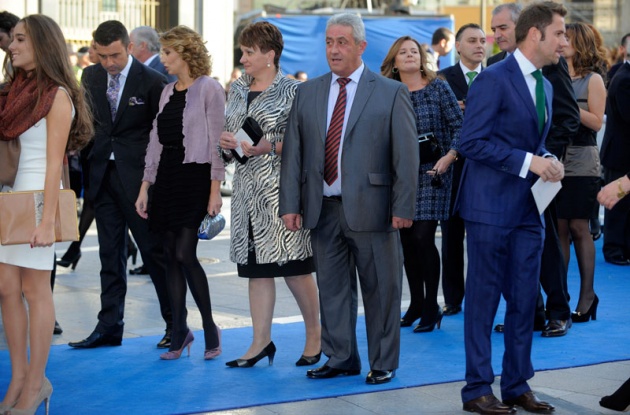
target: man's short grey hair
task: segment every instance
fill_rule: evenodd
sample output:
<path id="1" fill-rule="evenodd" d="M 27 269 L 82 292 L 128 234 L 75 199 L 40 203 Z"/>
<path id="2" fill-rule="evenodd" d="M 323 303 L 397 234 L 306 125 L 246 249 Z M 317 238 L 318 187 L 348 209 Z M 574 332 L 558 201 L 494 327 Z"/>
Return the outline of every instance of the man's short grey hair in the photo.
<path id="1" fill-rule="evenodd" d="M 326 27 L 326 32 L 332 25 L 338 25 L 347 26 L 352 28 L 352 32 L 355 43 L 359 43 L 365 41 L 366 37 L 365 32 L 365 27 L 363 22 L 361 18 L 358 14 L 350 13 L 340 13 L 332 16 L 328 21 Z"/>
<path id="2" fill-rule="evenodd" d="M 492 16 L 495 16 L 505 10 L 510 10 L 511 19 L 515 24 L 519 17 L 522 10 L 522 5 L 518 3 L 505 3 L 499 5 L 492 10 Z"/>
<path id="3" fill-rule="evenodd" d="M 133 29 L 131 33 L 134 37 L 135 42 L 139 44 L 145 42 L 150 52 L 157 53 L 160 51 L 160 47 L 159 36 L 157 32 L 154 28 L 147 26 L 140 26 L 134 29 Z"/>

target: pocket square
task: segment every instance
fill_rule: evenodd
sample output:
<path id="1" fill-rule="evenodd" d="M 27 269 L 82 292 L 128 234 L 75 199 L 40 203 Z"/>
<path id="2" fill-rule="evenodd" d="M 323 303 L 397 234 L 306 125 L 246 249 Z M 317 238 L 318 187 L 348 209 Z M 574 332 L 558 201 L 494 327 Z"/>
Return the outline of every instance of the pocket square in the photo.
<path id="1" fill-rule="evenodd" d="M 132 96 L 129 100 L 129 106 L 142 105 L 146 104 L 145 103 L 141 98 L 133 97 Z"/>

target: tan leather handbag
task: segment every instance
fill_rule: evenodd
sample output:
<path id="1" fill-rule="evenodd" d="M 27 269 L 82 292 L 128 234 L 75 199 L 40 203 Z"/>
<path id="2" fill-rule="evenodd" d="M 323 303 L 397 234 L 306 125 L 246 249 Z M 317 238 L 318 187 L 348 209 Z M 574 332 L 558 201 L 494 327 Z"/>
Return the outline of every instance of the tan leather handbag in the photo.
<path id="1" fill-rule="evenodd" d="M 0 193 L 0 244 L 5 245 L 28 244 L 36 227 L 41 221 L 43 212 L 44 196 L 44 191 L 20 191 Z M 74 191 L 69 190 L 60 190 L 55 221 L 55 242 L 72 241 L 78 241 L 79 237 L 78 227 L 76 197 Z"/>

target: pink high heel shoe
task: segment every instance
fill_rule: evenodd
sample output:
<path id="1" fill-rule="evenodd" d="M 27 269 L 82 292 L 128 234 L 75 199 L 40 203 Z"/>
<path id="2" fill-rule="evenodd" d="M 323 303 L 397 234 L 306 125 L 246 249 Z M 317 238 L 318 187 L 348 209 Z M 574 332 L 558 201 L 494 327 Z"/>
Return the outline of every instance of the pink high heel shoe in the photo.
<path id="1" fill-rule="evenodd" d="M 188 356 L 190 356 L 190 348 L 194 340 L 193 332 L 189 330 L 183 343 L 181 348 L 178 350 L 169 351 L 164 353 L 160 355 L 160 359 L 165 360 L 174 360 L 179 359 L 185 347 L 187 347 L 188 351 Z"/>
<path id="2" fill-rule="evenodd" d="M 217 347 L 210 350 L 205 350 L 204 355 L 204 360 L 210 360 L 217 357 L 218 356 L 222 353 L 221 338 L 221 330 L 219 326 L 218 325 L 216 326 L 219 343 Z"/>

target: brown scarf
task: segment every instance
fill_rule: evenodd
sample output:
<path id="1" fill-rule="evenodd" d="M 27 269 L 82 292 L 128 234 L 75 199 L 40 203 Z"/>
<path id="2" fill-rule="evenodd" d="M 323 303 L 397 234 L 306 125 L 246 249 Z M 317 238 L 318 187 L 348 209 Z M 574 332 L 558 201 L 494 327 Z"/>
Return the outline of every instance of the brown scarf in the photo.
<path id="1" fill-rule="evenodd" d="M 7 86 L 8 92 L 0 94 L 0 139 L 4 141 L 14 140 L 30 128 L 47 115 L 51 108 L 58 88 L 52 81 L 47 81 L 39 97 L 38 90 L 37 79 L 34 73 L 30 76 L 23 71 L 19 71 L 14 80 Z"/>

